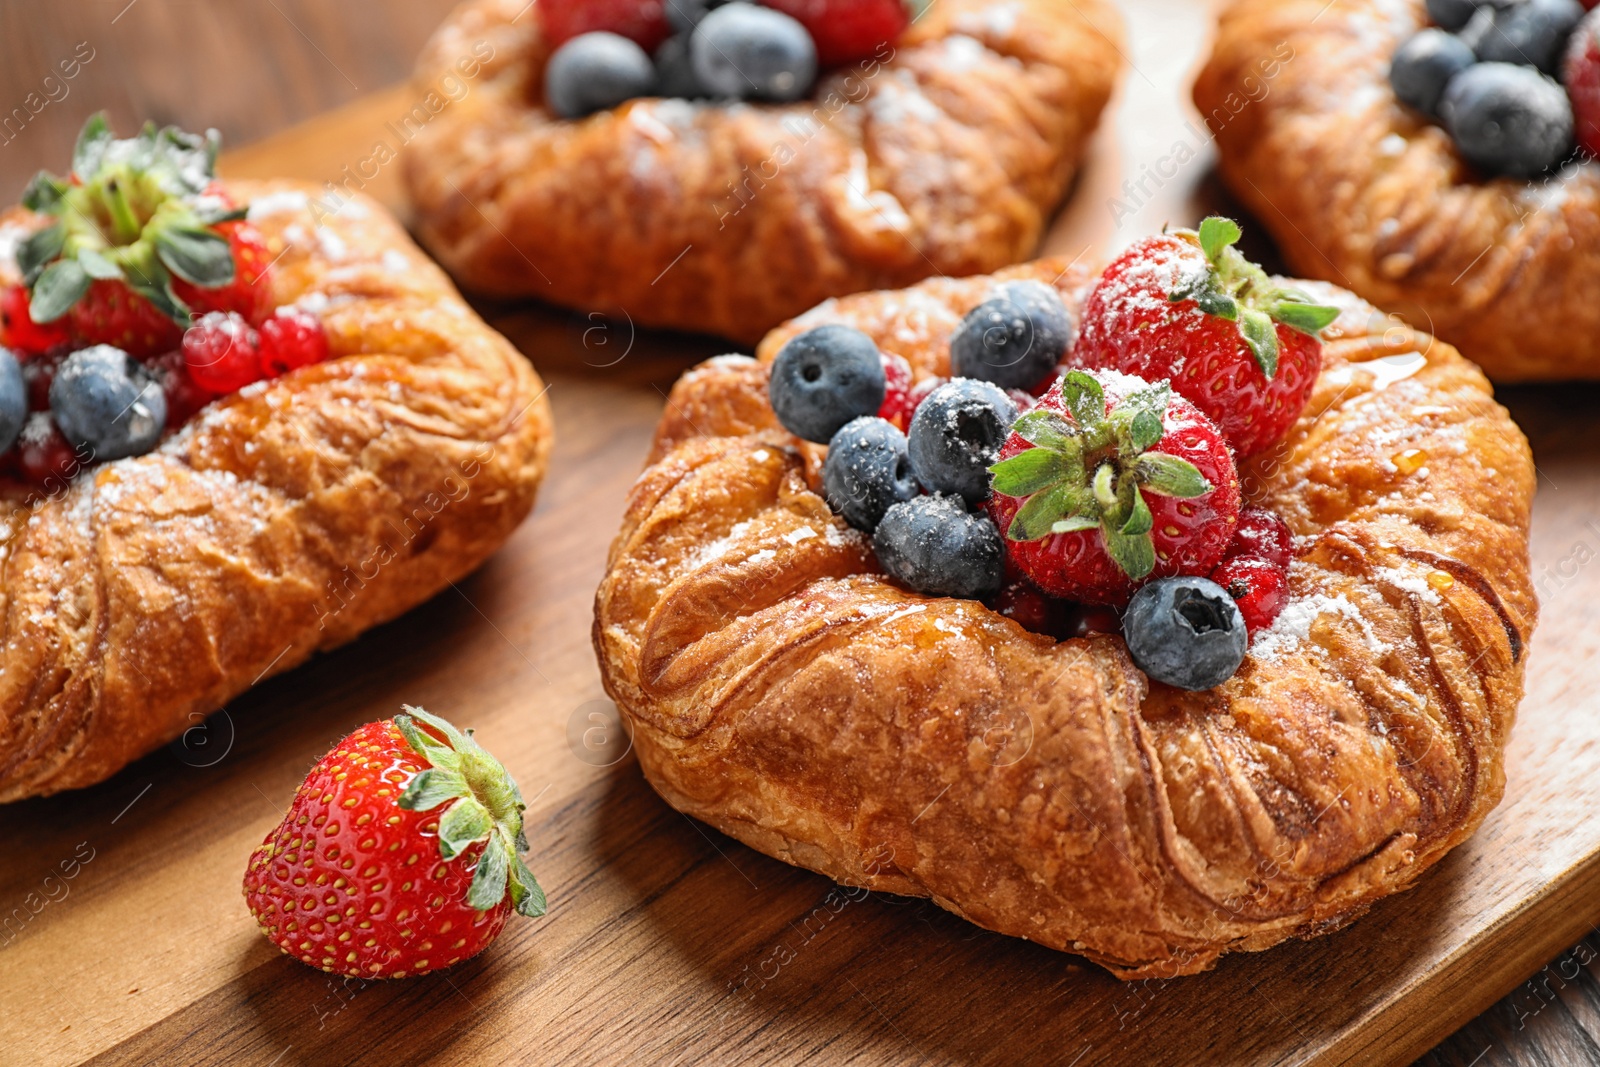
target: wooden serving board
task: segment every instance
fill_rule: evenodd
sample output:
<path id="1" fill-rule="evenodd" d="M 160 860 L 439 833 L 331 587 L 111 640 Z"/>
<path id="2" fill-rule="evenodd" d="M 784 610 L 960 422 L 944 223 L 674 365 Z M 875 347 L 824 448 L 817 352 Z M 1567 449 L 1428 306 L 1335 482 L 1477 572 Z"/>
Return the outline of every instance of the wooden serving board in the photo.
<path id="1" fill-rule="evenodd" d="M 1600 690 L 1589 675 L 1600 659 L 1600 443 L 1600 388 L 1517 389 L 1503 395 L 1533 439 L 1541 475 L 1532 548 L 1544 614 L 1532 647 L 1529 690 L 1511 747 L 1507 798 L 1479 833 L 1407 893 L 1335 936 L 1224 961 L 1211 975 L 1124 985 L 1080 959 L 981 931 L 923 902 L 857 894 L 753 852 L 669 809 L 645 784 L 603 697 L 589 642 L 592 593 L 664 396 L 680 370 L 722 347 L 708 340 L 644 336 L 628 326 L 503 305 L 483 309 L 549 377 L 560 439 L 536 515 L 479 574 L 393 624 L 246 695 L 174 743 L 96 788 L 0 810 L 0 1064 L 307 1064 L 709 1062 L 1407 1064 L 1588 930 L 1600 911 Z M 414 702 L 471 725 L 515 773 L 529 799 L 530 862 L 550 894 L 547 919 L 515 923 L 488 953 L 447 973 L 390 984 L 333 979 L 284 957 L 257 933 L 238 890 L 246 860 L 311 764 L 348 729 L 397 710 Z M 1123 97 L 1047 250 L 1095 257 L 1167 222 L 1191 223 L 1219 202 L 1209 183 L 1206 140 L 1191 112 L 1173 108 L 1206 41 L 1205 10 L 1146 0 L 1127 4 L 1136 32 Z M 415 101 L 405 89 L 389 91 L 227 159 L 229 174 L 342 181 Z M 398 206 L 398 178 L 391 164 L 368 181 L 368 192 Z"/>

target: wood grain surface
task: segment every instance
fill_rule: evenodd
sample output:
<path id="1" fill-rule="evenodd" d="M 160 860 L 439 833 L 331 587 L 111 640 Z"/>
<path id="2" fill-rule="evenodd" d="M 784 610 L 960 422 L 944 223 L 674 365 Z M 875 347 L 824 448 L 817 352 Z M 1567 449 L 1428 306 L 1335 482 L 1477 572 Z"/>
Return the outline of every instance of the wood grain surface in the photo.
<path id="1" fill-rule="evenodd" d="M 1533 439 L 1540 472 L 1533 550 L 1544 615 L 1531 652 L 1530 689 L 1511 747 L 1508 797 L 1479 834 L 1409 892 L 1337 936 L 1227 961 L 1204 978 L 1122 985 L 1078 959 L 980 931 L 923 902 L 854 894 L 754 853 L 668 809 L 644 784 L 601 691 L 588 640 L 591 595 L 666 389 L 683 367 L 722 348 L 711 340 L 642 335 L 626 323 L 489 305 L 482 310 L 532 357 L 551 383 L 559 436 L 551 476 L 533 520 L 473 579 L 351 646 L 257 689 L 102 786 L 0 811 L 0 1064 L 368 1064 L 523 1062 L 1208 1063 L 1503 1065 L 1600 1063 L 1600 819 L 1600 696 L 1591 680 L 1600 642 L 1600 448 L 1589 429 L 1600 416 L 1600 386 L 1508 390 L 1501 394 Z M 474 726 L 518 776 L 530 801 L 531 864 L 552 896 L 549 918 L 515 924 L 486 955 L 444 974 L 393 984 L 329 978 L 283 957 L 255 931 L 238 891 L 245 861 L 309 767 L 343 732 L 415 702 Z M 0 8 L 0 109 L 23 97 L 83 40 L 96 49 L 63 96 L 0 145 L 0 186 L 17 188 L 38 166 L 61 166 L 81 118 L 107 105 L 125 129 L 138 117 L 221 127 L 236 143 L 347 100 L 356 104 L 229 156 L 228 173 L 336 181 L 414 101 L 409 90 L 367 91 L 399 76 L 446 4 L 425 0 L 388 5 L 90 0 Z M 1209 179 L 1207 140 L 1181 99 L 1205 42 L 1205 10 L 1173 0 L 1128 0 L 1132 69 L 1096 156 L 1046 249 L 1091 258 L 1163 225 L 1230 207 Z M 399 205 L 392 165 L 370 180 L 366 191 Z"/>

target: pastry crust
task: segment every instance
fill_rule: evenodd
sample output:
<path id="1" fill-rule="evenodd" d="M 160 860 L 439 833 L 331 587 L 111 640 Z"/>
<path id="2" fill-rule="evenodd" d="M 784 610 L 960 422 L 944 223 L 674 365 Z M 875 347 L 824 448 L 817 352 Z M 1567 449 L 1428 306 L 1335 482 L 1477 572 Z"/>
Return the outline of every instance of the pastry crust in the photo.
<path id="1" fill-rule="evenodd" d="M 1216 136 L 1222 177 L 1274 237 L 1292 271 L 1339 284 L 1458 345 L 1498 382 L 1600 378 L 1600 179 L 1600 168 L 1591 162 L 1568 166 L 1546 181 L 1482 180 L 1462 161 L 1445 131 L 1398 102 L 1386 79 L 1392 52 L 1427 21 L 1423 0 L 1235 0 L 1222 13 L 1215 50 L 1195 85 L 1194 100 Z"/>
<path id="2" fill-rule="evenodd" d="M 212 403 L 152 453 L 96 466 L 34 505 L 12 494 L 0 501 L 0 801 L 90 785 L 179 734 L 249 687 L 408 610 L 470 572 L 500 546 L 530 510 L 549 455 L 552 425 L 543 385 L 523 356 L 478 318 L 381 206 L 359 197 L 317 225 L 306 205 L 315 188 L 286 182 L 233 182 L 227 191 L 248 203 L 273 257 L 274 303 L 299 304 L 322 320 L 334 358 Z M 19 208 L 0 220 L 0 234 L 13 237 L 38 221 Z M 15 265 L 7 258 L 0 281 L 15 282 Z"/>
<path id="3" fill-rule="evenodd" d="M 892 57 L 825 76 L 811 100 L 784 106 L 725 105 L 670 99 L 639 100 L 579 122 L 556 120 L 540 104 L 547 49 L 529 0 L 468 0 L 439 30 L 416 66 L 418 95 L 460 75 L 457 63 L 492 52 L 465 95 L 426 124 L 405 154 L 405 175 L 423 242 L 468 289 L 627 316 L 639 324 L 711 332 L 753 344 L 767 329 L 833 295 L 907 284 L 937 274 L 968 275 L 990 271 L 1030 256 L 1070 181 L 1120 71 L 1120 19 L 1106 0 L 939 0 L 895 44 Z"/>
<path id="4" fill-rule="evenodd" d="M 1346 308 L 1325 346 L 1325 366 L 1305 415 L 1284 442 L 1240 471 L 1248 497 L 1277 511 L 1298 536 L 1290 605 L 1231 681 L 1209 692 L 1185 693 L 1146 681 L 1116 635 L 1054 643 L 973 602 L 911 594 L 879 576 L 867 541 L 844 526 L 815 491 L 817 451 L 779 430 L 765 399 L 766 362 L 725 356 L 687 372 L 674 389 L 597 595 L 594 638 L 606 687 L 633 726 L 635 748 L 648 779 L 669 803 L 768 854 L 848 883 L 930 898 L 981 926 L 1087 956 L 1125 979 L 1205 971 L 1222 954 L 1325 933 L 1358 917 L 1377 899 L 1405 888 L 1477 826 L 1503 793 L 1503 751 L 1522 692 L 1524 651 L 1536 618 L 1526 542 L 1534 476 L 1528 445 L 1477 369 L 1446 344 L 1393 325 L 1347 294 L 1311 282 L 1318 300 Z M 865 294 L 828 303 L 766 338 L 758 353 L 767 362 L 792 332 L 829 321 L 856 325 L 925 374 L 946 372 L 948 334 L 991 285 L 984 279 L 930 281 L 903 292 Z M 1074 307 L 1089 276 L 1051 260 L 1001 272 L 1055 283 Z"/>

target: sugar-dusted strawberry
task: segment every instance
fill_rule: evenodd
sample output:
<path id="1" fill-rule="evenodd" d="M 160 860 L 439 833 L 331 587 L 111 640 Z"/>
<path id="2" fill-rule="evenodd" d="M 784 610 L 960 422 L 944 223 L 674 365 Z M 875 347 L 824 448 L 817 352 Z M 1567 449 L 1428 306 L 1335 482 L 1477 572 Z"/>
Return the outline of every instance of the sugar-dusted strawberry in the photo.
<path id="1" fill-rule="evenodd" d="M 1590 13 L 1572 34 L 1563 66 L 1563 80 L 1572 104 L 1576 139 L 1579 147 L 1590 155 L 1600 157 L 1600 14 Z"/>
<path id="2" fill-rule="evenodd" d="M 289 955 L 323 971 L 364 978 L 399 978 L 449 967 L 480 952 L 499 935 L 511 911 L 534 918 L 545 913 L 545 895 L 522 862 L 524 800 L 505 768 L 467 733 L 422 710 L 408 707 L 405 714 L 358 728 L 318 762 L 297 791 L 285 816 L 252 855 L 243 881 L 246 903 L 265 935 Z"/>
<path id="3" fill-rule="evenodd" d="M 1302 412 L 1321 368 L 1321 332 L 1338 316 L 1335 308 L 1315 305 L 1304 292 L 1277 284 L 1233 247 L 1242 233 L 1233 221 L 1215 217 L 1204 220 L 1198 232 L 1180 231 L 1141 240 L 1108 267 L 1086 301 L 1081 336 L 1069 360 L 1079 367 L 1117 370 L 1152 381 L 1165 380 L 1215 422 L 1240 457 L 1255 455 L 1283 437 Z"/>
<path id="4" fill-rule="evenodd" d="M 1164 383 L 1154 385 L 1118 372 L 1069 371 L 1040 401 L 1038 409 L 1018 418 L 995 466 L 991 468 L 993 495 L 986 507 L 1005 537 L 1007 554 L 1035 585 L 1050 595 L 1091 604 L 1123 605 L 1136 587 L 1152 577 L 1209 573 L 1232 541 L 1240 507 L 1237 473 L 1229 449 L 1215 425 Z"/>
<path id="5" fill-rule="evenodd" d="M 64 178 L 41 172 L 22 197 L 25 207 L 51 220 L 19 245 L 16 258 L 29 292 L 31 318 L 38 324 L 65 322 L 73 339 L 83 345 L 110 344 L 142 359 L 172 349 L 192 316 L 178 289 L 196 300 L 211 292 L 220 306 L 259 300 L 262 283 L 231 291 L 230 287 L 263 270 L 258 242 L 247 228 L 217 229 L 237 222 L 244 210 L 215 194 L 214 163 L 219 144 L 215 130 L 203 138 L 149 123 L 135 139 L 115 140 L 102 114 L 86 123 L 74 151 L 71 174 Z M 236 248 L 245 262 L 235 264 Z"/>
<path id="6" fill-rule="evenodd" d="M 667 16 L 665 0 L 539 0 L 537 10 L 543 35 L 552 50 L 569 40 L 582 34 L 601 31 L 614 33 L 630 39 L 652 52 L 670 36 L 671 28 Z"/>
<path id="7" fill-rule="evenodd" d="M 30 300 L 28 289 L 22 285 L 10 285 L 0 292 L 0 344 L 11 349 L 21 358 L 26 359 L 65 344 L 69 338 L 66 324 L 59 321 L 41 324 L 33 321 L 29 310 Z"/>
<path id="8" fill-rule="evenodd" d="M 1224 554 L 1224 559 L 1247 558 L 1263 560 L 1282 570 L 1288 567 L 1294 551 L 1293 536 L 1284 521 L 1271 511 L 1257 507 L 1246 507 L 1241 510 L 1233 541 Z"/>
<path id="9" fill-rule="evenodd" d="M 195 285 L 180 278 L 174 279 L 173 290 L 177 297 L 187 305 L 194 316 L 215 311 L 237 313 L 253 325 L 259 325 L 273 310 L 273 300 L 270 279 L 271 255 L 263 237 L 255 227 L 243 220 L 230 220 L 218 224 L 212 229 L 227 240 L 234 265 L 234 279 L 227 284 L 210 288 Z"/>
<path id="10" fill-rule="evenodd" d="M 916 406 L 911 397 L 913 386 L 913 373 L 910 364 L 902 357 L 892 353 L 880 352 L 886 379 L 885 398 L 877 414 L 903 432 L 908 429 Z"/>
<path id="11" fill-rule="evenodd" d="M 1249 637 L 1253 638 L 1258 632 L 1271 626 L 1287 603 L 1289 595 L 1287 571 L 1266 560 L 1247 556 L 1225 559 L 1211 575 L 1211 580 L 1228 592 L 1236 603 L 1245 621 Z"/>
<path id="12" fill-rule="evenodd" d="M 764 0 L 764 5 L 787 13 L 805 26 L 816 44 L 819 62 L 824 65 L 837 65 L 856 62 L 879 54 L 885 45 L 894 42 L 910 23 L 910 13 L 904 0 Z"/>
<path id="13" fill-rule="evenodd" d="M 187 368 L 194 381 L 211 393 L 225 396 L 264 377 L 259 348 L 259 336 L 242 317 L 234 313 L 211 312 L 201 317 L 182 337 L 182 351 Z"/>

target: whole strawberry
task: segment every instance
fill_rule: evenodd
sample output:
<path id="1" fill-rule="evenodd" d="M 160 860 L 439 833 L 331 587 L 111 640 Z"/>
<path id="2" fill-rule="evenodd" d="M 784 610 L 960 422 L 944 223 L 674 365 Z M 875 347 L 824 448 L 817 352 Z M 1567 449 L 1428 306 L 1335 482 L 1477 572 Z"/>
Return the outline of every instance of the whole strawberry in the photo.
<path id="1" fill-rule="evenodd" d="M 1239 456 L 1248 458 L 1283 438 L 1302 412 L 1322 366 L 1320 334 L 1339 314 L 1336 308 L 1315 305 L 1304 292 L 1277 284 L 1233 247 L 1242 233 L 1231 219 L 1206 218 L 1198 232 L 1182 231 L 1148 238 L 1134 245 L 1107 268 L 1085 303 L 1081 336 L 1069 359 L 1077 367 L 1113 369 L 1152 381 L 1165 381 L 1215 422 Z"/>
<path id="2" fill-rule="evenodd" d="M 910 23 L 910 13 L 904 0 L 765 0 L 765 5 L 789 14 L 804 25 L 815 42 L 820 63 L 827 66 L 851 63 L 877 55 L 884 60 L 892 53 L 885 47 L 897 39 Z"/>
<path id="3" fill-rule="evenodd" d="M 420 709 L 407 707 L 407 713 L 356 729 L 314 767 L 296 794 L 285 817 L 253 853 L 243 882 L 246 901 L 264 934 L 288 954 L 323 971 L 364 978 L 399 978 L 445 968 L 479 953 L 499 935 L 511 910 L 530 918 L 545 914 L 545 896 L 518 854 L 528 848 L 523 833 L 523 799 L 506 770 L 467 733 Z"/>
<path id="4" fill-rule="evenodd" d="M 184 296 L 223 309 L 255 312 L 268 287 L 259 281 L 266 268 L 263 249 L 248 229 L 218 230 L 239 220 L 245 212 L 214 192 L 213 170 L 219 141 L 214 130 L 202 138 L 171 127 L 160 130 L 148 123 L 136 138 L 115 140 L 102 114 L 87 122 L 74 150 L 71 175 L 61 178 L 41 171 L 22 196 L 25 207 L 51 220 L 18 246 L 17 263 L 29 292 L 29 311 L 34 324 L 66 323 L 72 339 L 84 345 L 110 344 L 143 359 L 173 349 L 192 315 Z"/>
<path id="5" fill-rule="evenodd" d="M 174 292 L 196 317 L 207 312 L 234 312 L 253 325 L 259 325 L 273 310 L 273 295 L 268 280 L 271 255 L 261 234 L 255 227 L 242 220 L 220 222 L 212 229 L 227 240 L 234 265 L 234 278 L 229 284 L 209 288 L 193 284 L 180 278 L 173 281 Z"/>
<path id="6" fill-rule="evenodd" d="M 1164 383 L 1155 385 L 1120 373 L 1073 370 L 1041 398 L 1038 408 L 1018 418 L 991 474 L 993 493 L 986 508 L 1005 538 L 1008 557 L 1042 592 L 1082 603 L 1121 605 L 1139 585 L 1153 577 L 1209 573 L 1232 541 L 1240 507 L 1237 473 L 1227 445 L 1214 424 Z"/>

